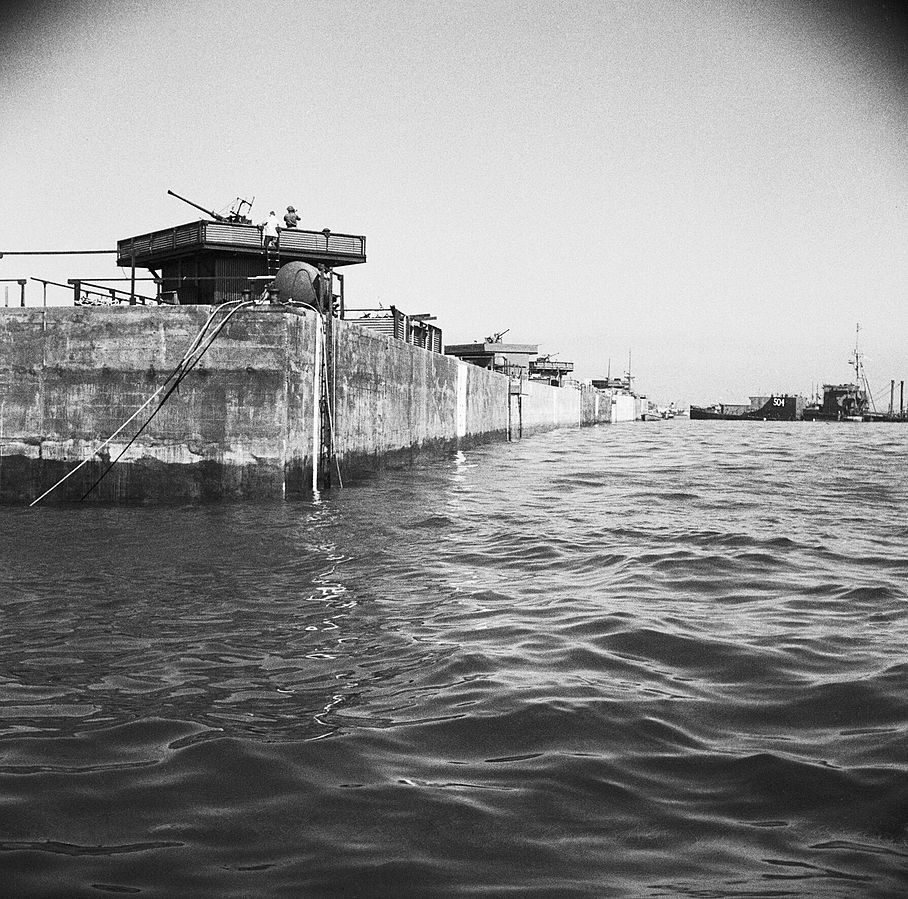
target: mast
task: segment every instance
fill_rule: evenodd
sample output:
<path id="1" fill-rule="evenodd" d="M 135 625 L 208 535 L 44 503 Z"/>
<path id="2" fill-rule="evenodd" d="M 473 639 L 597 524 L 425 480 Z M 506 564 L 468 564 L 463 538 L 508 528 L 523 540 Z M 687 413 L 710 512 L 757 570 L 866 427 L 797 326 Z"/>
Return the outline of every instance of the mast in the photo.
<path id="1" fill-rule="evenodd" d="M 863 387 L 866 399 L 872 411 L 876 411 L 873 398 L 866 375 L 863 360 L 863 353 L 860 351 L 859 344 L 860 323 L 856 323 L 856 336 L 854 349 L 848 363 L 854 368 L 855 376 L 855 383 L 858 388 Z"/>
<path id="2" fill-rule="evenodd" d="M 855 384 L 860 386 L 861 380 L 861 354 L 859 348 L 859 341 L 860 323 L 856 323 L 856 330 L 855 346 L 849 359 L 849 364 L 854 368 L 855 376 Z"/>

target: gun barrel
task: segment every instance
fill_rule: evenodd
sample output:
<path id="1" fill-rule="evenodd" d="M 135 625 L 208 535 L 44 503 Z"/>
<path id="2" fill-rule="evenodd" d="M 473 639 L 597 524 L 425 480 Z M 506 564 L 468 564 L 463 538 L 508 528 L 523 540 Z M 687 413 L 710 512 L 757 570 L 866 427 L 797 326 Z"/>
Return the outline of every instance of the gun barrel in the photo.
<path id="1" fill-rule="evenodd" d="M 218 221 L 225 221 L 224 217 L 213 211 L 209 210 L 178 194 L 169 189 L 168 188 L 167 193 L 172 196 L 205 213 Z"/>

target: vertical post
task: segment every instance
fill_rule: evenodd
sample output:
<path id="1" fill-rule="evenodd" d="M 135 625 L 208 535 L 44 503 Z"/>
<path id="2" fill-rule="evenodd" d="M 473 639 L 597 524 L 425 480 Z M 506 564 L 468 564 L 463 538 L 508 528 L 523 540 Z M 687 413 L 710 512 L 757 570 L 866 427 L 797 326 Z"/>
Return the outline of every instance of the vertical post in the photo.
<path id="1" fill-rule="evenodd" d="M 900 380 L 900 415 L 904 415 L 904 380 Z"/>
<path id="2" fill-rule="evenodd" d="M 329 472 L 333 461 L 337 475 L 339 487 L 343 486 L 338 463 L 336 457 L 336 440 L 338 415 L 337 408 L 337 355 L 339 331 L 339 324 L 332 321 L 331 328 L 332 337 L 331 354 L 331 366 L 329 371 L 331 428 L 331 457 L 329 461 Z M 343 317 L 343 298 L 342 275 L 341 280 L 340 295 L 338 309 L 338 323 Z M 331 270 L 332 284 L 335 273 Z M 332 315 L 333 313 L 333 298 L 332 300 Z"/>
<path id="3" fill-rule="evenodd" d="M 891 379 L 890 390 L 889 417 L 891 418 L 894 413 L 894 395 L 895 383 L 894 379 Z"/>
<path id="4" fill-rule="evenodd" d="M 4 284 L 4 303 L 5 307 L 9 307 L 9 286 Z"/>
<path id="5" fill-rule="evenodd" d="M 26 307 L 26 287 L 27 279 L 17 279 L 21 289 L 20 303 L 21 307 Z"/>
<path id="6" fill-rule="evenodd" d="M 321 320 L 317 317 L 315 321 L 315 339 L 313 373 L 312 461 L 312 486 L 313 494 L 317 494 L 319 487 L 319 475 L 321 448 L 321 437 L 320 433 L 321 419 L 322 384 L 321 359 L 321 343 L 322 335 Z"/>
<path id="7" fill-rule="evenodd" d="M 339 316 L 342 320 L 345 315 L 344 285 L 344 275 L 337 273 L 332 273 L 334 277 L 336 277 L 339 283 L 339 297 L 340 301 L 339 308 Z"/>
<path id="8" fill-rule="evenodd" d="M 46 307 L 47 305 L 47 281 L 43 281 L 43 306 Z"/>
<path id="9" fill-rule="evenodd" d="M 73 302 L 74 306 L 79 305 L 81 290 L 81 283 L 80 279 L 72 279 L 71 281 L 73 288 Z"/>
<path id="10" fill-rule="evenodd" d="M 131 271 L 130 294 L 130 305 L 135 305 L 136 301 L 135 293 L 136 267 L 135 255 L 134 252 L 131 256 Z"/>
<path id="11" fill-rule="evenodd" d="M 331 486 L 331 464 L 333 452 L 332 414 L 331 401 L 333 393 L 334 352 L 333 339 L 334 335 L 333 318 L 333 271 L 324 264 L 319 267 L 322 274 L 322 290 L 321 305 L 324 316 L 323 380 L 321 434 L 320 479 L 326 488 Z"/>

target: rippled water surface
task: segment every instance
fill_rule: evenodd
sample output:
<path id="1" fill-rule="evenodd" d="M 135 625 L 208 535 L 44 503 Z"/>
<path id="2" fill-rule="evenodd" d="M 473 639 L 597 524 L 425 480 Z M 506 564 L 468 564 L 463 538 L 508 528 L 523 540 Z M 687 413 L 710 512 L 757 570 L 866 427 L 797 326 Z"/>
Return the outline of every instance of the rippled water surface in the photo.
<path id="1" fill-rule="evenodd" d="M 564 431 L 482 448 L 333 493 L 321 502 L 148 509 L 69 507 L 0 510 L 0 883 L 10 896 L 482 896 L 777 897 L 903 896 L 908 892 L 908 591 L 906 429 L 902 426 L 692 422 L 676 421 Z"/>

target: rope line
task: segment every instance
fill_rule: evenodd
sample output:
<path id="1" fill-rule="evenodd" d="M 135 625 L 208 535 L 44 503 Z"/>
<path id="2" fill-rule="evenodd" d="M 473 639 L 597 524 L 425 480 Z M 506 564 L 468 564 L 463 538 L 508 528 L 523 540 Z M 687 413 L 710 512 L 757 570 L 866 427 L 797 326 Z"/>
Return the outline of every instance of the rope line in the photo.
<path id="1" fill-rule="evenodd" d="M 200 343 L 211 322 L 222 307 L 218 306 L 209 316 L 207 320 L 178 364 L 154 393 L 112 434 L 89 456 L 47 490 L 29 504 L 30 508 L 42 500 L 83 467 L 93 460 L 96 455 L 116 438 L 143 410 L 149 406 L 160 393 L 164 391 L 170 381 L 178 374 L 188 358 L 195 350 Z"/>
<path id="2" fill-rule="evenodd" d="M 188 362 L 188 358 L 200 347 L 203 330 L 200 334 L 194 347 L 184 357 L 174 371 L 179 373 L 156 407 L 143 424 L 123 448 L 117 456 L 107 467 L 83 495 L 79 502 L 84 501 L 100 483 L 151 422 L 186 376 L 199 362 L 232 316 L 241 309 L 250 307 L 254 305 L 254 301 L 245 301 L 238 304 L 224 317 L 206 343 L 192 362 Z M 225 304 L 221 304 L 215 311 L 222 309 Z M 206 326 L 211 322 L 211 316 Z"/>
<path id="3" fill-rule="evenodd" d="M 232 317 L 238 312 L 256 305 L 255 301 L 238 301 L 234 300 L 220 305 L 213 310 L 177 364 L 164 381 L 126 421 L 115 431 L 90 455 L 29 504 L 29 508 L 37 504 L 92 460 L 107 446 L 159 396 L 164 393 L 157 405 L 138 430 L 82 496 L 80 502 L 88 497 L 129 449 L 160 411 L 183 380 L 198 364 Z M 334 434 L 333 403 L 328 395 L 329 375 L 326 354 L 324 355 L 319 376 L 325 391 L 329 427 L 333 444 Z M 229 308 L 227 313 L 210 334 L 208 332 L 216 316 Z M 344 488 L 338 457 L 334 452 L 339 487 Z M 321 326 L 327 329 L 319 314 L 316 326 L 321 330 Z"/>
<path id="4" fill-rule="evenodd" d="M 335 447 L 335 434 L 332 401 L 329 389 L 330 383 L 329 374 L 327 364 L 327 353 L 324 353 L 322 361 L 322 382 L 324 386 L 325 400 L 328 417 L 329 429 L 331 444 L 331 453 L 334 457 L 335 465 L 338 477 L 338 485 L 342 490 L 343 484 L 339 463 Z M 326 337 L 327 327 L 326 320 L 323 324 L 324 329 L 323 333 Z M 336 362 L 336 347 L 332 347 L 333 355 Z"/>

